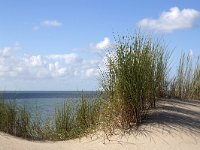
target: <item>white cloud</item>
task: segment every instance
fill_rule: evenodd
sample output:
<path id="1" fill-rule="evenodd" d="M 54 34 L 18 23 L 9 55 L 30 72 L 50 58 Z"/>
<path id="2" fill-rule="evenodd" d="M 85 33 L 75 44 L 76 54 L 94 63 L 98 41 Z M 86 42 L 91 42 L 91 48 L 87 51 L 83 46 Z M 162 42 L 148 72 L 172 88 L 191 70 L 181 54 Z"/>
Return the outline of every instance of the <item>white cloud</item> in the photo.
<path id="1" fill-rule="evenodd" d="M 9 66 L 7 66 L 1 65 L 0 68 L 0 72 L 2 73 L 6 72 L 9 72 L 10 69 Z"/>
<path id="2" fill-rule="evenodd" d="M 20 45 L 17 41 L 14 46 L 8 47 L 0 48 L 0 57 L 6 57 L 4 58 L 9 57 L 13 56 L 20 47 Z"/>
<path id="3" fill-rule="evenodd" d="M 26 58 L 24 58 L 25 64 L 27 64 L 29 66 L 38 67 L 42 66 L 46 63 L 45 60 L 44 61 L 41 55 L 31 56 L 26 55 Z"/>
<path id="4" fill-rule="evenodd" d="M 100 75 L 99 74 L 99 73 L 98 69 L 94 68 L 90 68 L 86 70 L 85 73 L 87 77 L 92 77 Z"/>
<path id="5" fill-rule="evenodd" d="M 20 47 L 18 43 L 13 46 L 9 46 L 0 48 L 0 78 L 1 82 L 0 89 L 13 90 L 42 90 L 47 89 L 54 90 L 67 88 L 70 90 L 76 90 L 80 88 L 81 91 L 83 87 L 87 87 L 87 89 L 91 89 L 94 85 L 95 82 L 95 88 L 98 82 L 96 79 L 100 74 L 99 68 L 103 68 L 104 64 L 104 57 L 100 57 L 97 53 L 90 50 L 84 56 L 84 50 L 82 49 L 77 50 L 72 53 L 68 53 L 60 54 L 54 53 L 46 55 L 36 54 L 37 55 L 25 54 L 20 54 Z M 94 44 L 94 50 L 97 50 L 97 46 L 99 48 L 107 47 L 105 46 L 111 41 L 105 38 L 101 42 Z M 103 51 L 102 49 L 98 51 Z"/>
<path id="6" fill-rule="evenodd" d="M 37 79 L 44 79 L 55 78 L 59 80 L 59 78 L 65 78 L 69 80 L 76 77 L 84 79 L 85 78 L 91 78 L 96 77 L 98 73 L 97 70 L 99 65 L 101 65 L 101 60 L 89 58 L 82 58 L 76 53 L 57 54 L 43 55 L 27 55 L 29 54 L 20 55 L 15 51 L 14 50 L 19 47 L 16 45 L 13 47 L 5 47 L 0 49 L 0 73 L 1 79 L 5 79 L 8 81 L 12 79 L 14 79 L 19 80 L 17 79 L 33 81 Z"/>
<path id="7" fill-rule="evenodd" d="M 60 27 L 64 24 L 63 23 L 56 20 L 45 20 L 41 22 L 40 23 L 40 24 L 33 27 L 33 30 L 36 31 L 40 29 L 41 28 L 54 27 Z"/>
<path id="8" fill-rule="evenodd" d="M 60 67 L 60 66 L 59 62 L 54 62 L 56 63 L 50 63 L 49 66 L 49 70 L 52 74 L 53 77 L 64 77 L 65 76 L 67 72 L 67 68 L 63 67 Z"/>
<path id="9" fill-rule="evenodd" d="M 181 10 L 177 7 L 171 7 L 169 11 L 165 11 L 162 13 L 158 19 L 145 18 L 138 22 L 138 26 L 144 28 L 151 29 L 156 31 L 165 32 L 171 32 L 178 29 L 183 29 L 190 28 L 194 27 L 197 20 L 200 16 L 200 12 L 194 9 L 183 9 Z"/>
<path id="10" fill-rule="evenodd" d="M 48 27 L 59 27 L 63 25 L 62 23 L 56 20 L 43 20 L 45 21 L 41 22 L 41 26 Z"/>
<path id="11" fill-rule="evenodd" d="M 53 54 L 48 56 L 48 58 L 56 60 L 60 59 L 61 61 L 63 59 L 64 60 L 66 64 L 68 64 L 81 61 L 81 59 L 78 55 L 74 53 L 69 53 L 71 54 Z"/>
<path id="12" fill-rule="evenodd" d="M 8 57 L 11 56 L 13 49 L 10 47 L 6 47 L 0 50 L 1 55 L 0 53 L 0 55 L 4 57 Z"/>
<path id="13" fill-rule="evenodd" d="M 107 37 L 106 37 L 102 40 L 104 41 L 101 41 L 95 45 L 96 50 L 97 49 L 102 49 L 100 50 L 105 49 L 109 47 L 111 43 L 110 44 L 110 39 Z"/>
<path id="14" fill-rule="evenodd" d="M 89 50 L 94 53 L 95 53 L 99 56 L 104 57 L 105 54 L 108 49 L 112 48 L 113 45 L 108 37 L 103 37 L 105 38 L 101 41 L 97 43 L 91 43 L 89 46 Z"/>

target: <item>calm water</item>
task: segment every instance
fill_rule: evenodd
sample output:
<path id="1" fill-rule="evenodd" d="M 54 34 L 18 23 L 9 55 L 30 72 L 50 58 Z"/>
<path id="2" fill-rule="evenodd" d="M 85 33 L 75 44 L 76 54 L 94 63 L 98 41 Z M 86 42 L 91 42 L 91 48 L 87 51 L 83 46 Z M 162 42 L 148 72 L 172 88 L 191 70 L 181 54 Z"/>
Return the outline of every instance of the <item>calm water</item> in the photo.
<path id="1" fill-rule="evenodd" d="M 55 113 L 55 109 L 58 108 L 62 107 L 65 101 L 68 101 L 72 106 L 76 106 L 76 105 L 81 98 L 82 95 L 87 98 L 90 99 L 96 98 L 97 92 L 91 91 L 84 92 L 66 91 L 42 91 L 32 92 L 34 91 L 24 92 L 22 91 L 18 92 L 8 91 L 6 92 L 1 92 L 4 94 L 2 94 L 5 100 L 7 101 L 11 100 L 15 100 L 17 105 L 22 107 L 26 106 L 25 107 L 30 111 L 31 115 L 35 115 L 36 112 L 40 115 L 43 120 L 48 119 L 48 118 L 51 119 L 52 115 L 53 117 Z"/>

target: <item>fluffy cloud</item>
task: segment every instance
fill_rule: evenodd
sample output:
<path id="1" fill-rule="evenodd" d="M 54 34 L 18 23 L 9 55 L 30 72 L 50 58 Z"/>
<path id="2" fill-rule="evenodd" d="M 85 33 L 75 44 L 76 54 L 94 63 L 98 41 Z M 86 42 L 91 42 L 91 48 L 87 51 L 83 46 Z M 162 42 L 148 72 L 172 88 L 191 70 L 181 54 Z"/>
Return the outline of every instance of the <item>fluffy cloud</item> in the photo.
<path id="1" fill-rule="evenodd" d="M 177 29 L 182 29 L 191 28 L 195 26 L 196 21 L 200 16 L 200 12 L 194 9 L 183 9 L 181 10 L 177 7 L 173 7 L 168 11 L 166 11 L 162 13 L 158 19 L 145 18 L 138 22 L 138 26 L 143 28 L 152 29 L 156 31 L 165 32 L 171 32 Z"/>
<path id="2" fill-rule="evenodd" d="M 43 66 L 45 63 L 46 65 L 46 63 L 45 59 L 44 61 L 41 55 L 39 55 L 33 56 L 35 55 L 31 56 L 27 55 L 25 56 L 27 57 L 23 58 L 26 65 L 27 64 L 29 66 L 38 67 Z"/>
<path id="3" fill-rule="evenodd" d="M 48 58 L 55 60 L 58 59 L 62 60 L 63 59 L 64 60 L 66 64 L 68 64 L 76 62 L 80 62 L 81 60 L 81 59 L 78 55 L 74 53 L 69 53 L 71 54 L 53 54 L 48 56 Z"/>
<path id="4" fill-rule="evenodd" d="M 90 50 L 91 51 L 98 54 L 98 55 L 103 57 L 105 54 L 107 49 L 111 48 L 112 44 L 110 41 L 111 40 L 107 37 L 103 37 L 105 38 L 103 40 L 99 42 L 94 44 L 95 43 L 91 43 L 89 48 Z"/>
<path id="5" fill-rule="evenodd" d="M 17 52 L 20 47 L 20 46 L 17 42 L 14 46 L 4 47 L 5 48 L 0 48 L 0 76 L 14 76 L 16 74 L 14 70 L 16 68 L 14 67 L 18 68 L 15 65 L 16 64 L 16 60 L 14 56 Z"/>
<path id="6" fill-rule="evenodd" d="M 20 47 L 19 43 L 15 43 L 15 45 L 10 47 L 8 47 L 0 48 L 0 57 L 10 57 L 14 54 L 12 53 L 15 53 Z"/>
<path id="7" fill-rule="evenodd" d="M 68 74 L 66 74 L 67 72 L 67 68 L 63 67 L 60 66 L 59 62 L 54 62 L 56 63 L 50 63 L 48 69 L 49 67 L 49 70 L 51 73 L 53 77 L 64 77 L 64 76 Z"/>
<path id="8" fill-rule="evenodd" d="M 55 53 L 46 55 L 39 55 L 41 54 L 34 55 L 26 54 L 20 55 L 20 45 L 16 44 L 13 46 L 9 46 L 0 48 L 0 80 L 9 81 L 8 83 L 16 82 L 22 84 L 22 86 L 25 86 L 25 83 L 32 83 L 36 81 L 44 82 L 53 82 L 52 84 L 62 83 L 64 81 L 66 82 L 79 80 L 80 82 L 84 82 L 92 79 L 96 80 L 100 73 L 99 68 L 104 68 L 105 59 L 104 61 L 105 55 L 101 57 L 95 52 L 96 50 L 103 51 L 104 48 L 108 48 L 111 44 L 109 38 L 105 37 L 102 41 L 95 43 L 92 47 L 94 51 L 87 51 L 87 56 L 83 55 L 79 55 L 78 52 L 84 53 L 83 49 L 75 52 L 69 53 L 59 54 Z"/>
<path id="9" fill-rule="evenodd" d="M 55 79 L 64 78 L 71 80 L 70 79 L 77 76 L 80 78 L 92 78 L 98 76 L 98 68 L 100 64 L 101 66 L 102 61 L 101 59 L 97 60 L 99 59 L 81 58 L 77 53 L 59 54 L 53 54 L 45 56 L 39 55 L 27 55 L 29 54 L 19 55 L 14 51 L 15 47 L 8 47 L 10 48 L 5 47 L 5 48 L 0 49 L 0 75 L 1 79 L 5 79 L 7 80 L 14 79 L 19 80 L 17 79 L 28 80 L 42 79 L 53 78 L 57 78 Z"/>
<path id="10" fill-rule="evenodd" d="M 111 44 L 109 39 L 110 38 L 106 37 L 102 40 L 104 41 L 101 41 L 95 45 L 96 50 L 97 49 L 102 49 L 100 50 L 108 48 Z"/>
<path id="11" fill-rule="evenodd" d="M 63 89 L 68 87 L 68 90 L 76 90 L 80 88 L 87 87 L 87 89 L 91 89 L 96 88 L 97 81 L 96 78 L 98 78 L 100 73 L 99 68 L 104 69 L 104 65 L 105 61 L 104 59 L 105 55 L 100 56 L 95 52 L 99 50 L 102 52 L 104 48 L 107 48 L 110 44 L 110 39 L 106 37 L 101 41 L 93 44 L 93 47 L 89 47 L 92 45 L 88 45 L 87 51 L 84 51 L 85 49 L 74 50 L 73 52 L 69 53 L 62 53 L 64 54 L 54 53 L 45 55 L 35 54 L 37 55 L 25 54 L 20 54 L 20 46 L 17 42 L 14 46 L 8 46 L 0 48 L 0 77 L 1 83 L 0 89 L 3 90 L 8 88 L 10 90 L 34 90 L 42 90 Z M 85 56 L 84 52 L 88 53 Z"/>
<path id="12" fill-rule="evenodd" d="M 99 74 L 99 70 L 94 68 L 90 68 L 86 70 L 85 75 L 88 77 L 98 76 Z"/>

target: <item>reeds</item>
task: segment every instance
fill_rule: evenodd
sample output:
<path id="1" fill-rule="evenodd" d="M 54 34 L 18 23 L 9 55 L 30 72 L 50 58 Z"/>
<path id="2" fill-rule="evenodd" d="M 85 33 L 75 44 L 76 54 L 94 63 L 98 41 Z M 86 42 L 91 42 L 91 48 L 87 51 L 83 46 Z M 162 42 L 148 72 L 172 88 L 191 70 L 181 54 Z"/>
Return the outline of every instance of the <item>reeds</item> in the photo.
<path id="1" fill-rule="evenodd" d="M 63 140 L 76 138 L 81 137 L 90 133 L 94 132 L 98 124 L 99 117 L 99 113 L 101 106 L 101 102 L 96 100 L 90 100 L 84 99 L 83 96 L 75 110 L 72 110 L 69 103 L 65 103 L 63 107 L 57 110 L 56 113 L 55 120 L 56 126 L 54 131 L 56 136 L 54 138 L 56 139 Z"/>
<path id="2" fill-rule="evenodd" d="M 3 96 L 0 100 L 0 131 L 14 135 L 20 137 L 27 139 L 38 140 L 65 140 L 69 139 L 78 138 L 88 134 L 94 132 L 99 122 L 99 117 L 100 113 L 99 112 L 101 108 L 101 101 L 97 100 L 86 99 L 82 97 L 75 109 L 71 109 L 75 106 L 70 105 L 69 103 L 65 102 L 62 108 L 57 108 L 55 113 L 54 120 L 46 120 L 46 122 L 41 123 L 41 119 L 38 115 L 35 117 L 31 116 L 28 110 L 24 107 L 17 107 L 15 101 L 7 102 L 4 101 Z"/>
<path id="3" fill-rule="evenodd" d="M 31 124 L 30 115 L 28 111 L 25 107 L 22 108 L 17 110 L 19 111 L 18 113 L 18 117 L 16 121 L 16 135 L 20 137 L 27 138 L 31 138 Z"/>
<path id="4" fill-rule="evenodd" d="M 182 99 L 200 99 L 200 69 L 199 56 L 196 61 L 196 63 L 190 54 L 188 54 L 186 55 L 185 53 L 181 55 L 181 56 L 178 68 L 177 67 L 177 72 L 171 84 L 171 95 L 172 97 L 176 97 Z"/>
<path id="5" fill-rule="evenodd" d="M 13 135 L 25 138 L 29 138 L 30 136 L 30 118 L 28 112 L 25 108 L 21 108 L 21 109 L 16 107 L 16 105 L 15 101 L 11 101 L 7 103 L 5 102 L 3 98 L 1 98 L 0 101 L 0 130 Z"/>
<path id="6" fill-rule="evenodd" d="M 16 105 L 13 101 L 13 103 L 6 104 L 2 96 L 0 99 L 0 127 L 1 131 L 3 131 L 7 133 L 14 134 L 16 134 L 16 122 L 17 118 Z"/>
<path id="7" fill-rule="evenodd" d="M 147 36 L 146 37 L 139 33 L 133 36 L 124 36 L 120 37 L 116 40 L 116 44 L 113 51 L 107 57 L 107 72 L 103 72 L 102 77 L 102 86 L 105 93 L 107 97 L 107 108 L 105 116 L 117 127 L 123 129 L 127 129 L 133 126 L 137 126 L 141 123 L 143 118 L 147 112 L 150 107 L 155 107 L 156 97 L 164 96 L 166 92 L 165 90 L 165 86 L 167 74 L 167 68 L 169 56 L 165 50 L 165 46 L 161 45 L 161 43 Z"/>
<path id="8" fill-rule="evenodd" d="M 200 61 L 200 56 L 199 56 L 196 62 L 196 64 L 193 76 L 192 85 L 193 90 L 193 94 L 191 98 L 196 99 L 200 99 L 200 64 L 199 59 Z"/>

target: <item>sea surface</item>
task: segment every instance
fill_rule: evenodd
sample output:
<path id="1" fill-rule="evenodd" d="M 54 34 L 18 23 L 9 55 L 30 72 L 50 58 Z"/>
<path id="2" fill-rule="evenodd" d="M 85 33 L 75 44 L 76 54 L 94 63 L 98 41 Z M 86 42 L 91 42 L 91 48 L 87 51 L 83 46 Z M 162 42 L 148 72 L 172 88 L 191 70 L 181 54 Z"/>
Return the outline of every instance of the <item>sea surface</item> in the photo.
<path id="1" fill-rule="evenodd" d="M 41 117 L 42 121 L 47 119 L 51 120 L 55 113 L 55 110 L 60 108 L 64 105 L 65 101 L 69 103 L 71 107 L 76 107 L 78 102 L 82 97 L 93 100 L 97 97 L 98 92 L 92 91 L 83 91 L 85 92 L 79 91 L 2 91 L 0 95 L 3 96 L 4 100 L 8 102 L 11 101 L 15 101 L 17 106 L 20 107 L 25 107 L 30 113 L 33 117 L 37 115 Z"/>

